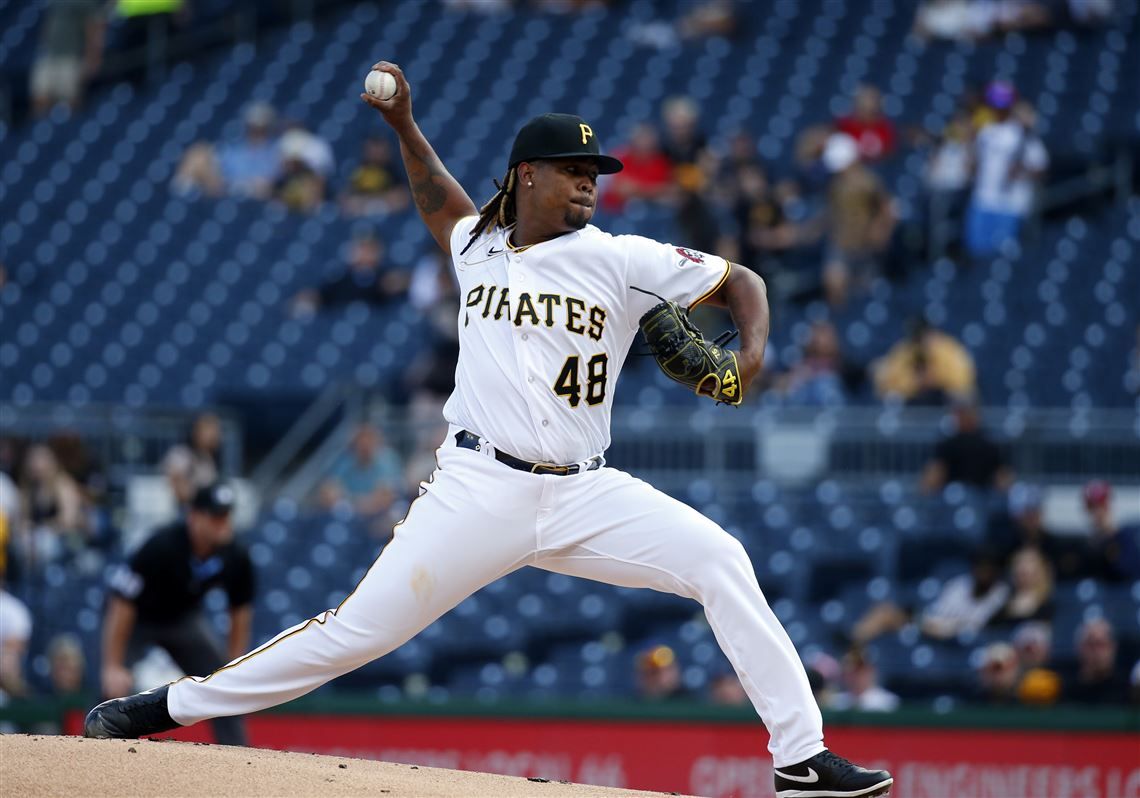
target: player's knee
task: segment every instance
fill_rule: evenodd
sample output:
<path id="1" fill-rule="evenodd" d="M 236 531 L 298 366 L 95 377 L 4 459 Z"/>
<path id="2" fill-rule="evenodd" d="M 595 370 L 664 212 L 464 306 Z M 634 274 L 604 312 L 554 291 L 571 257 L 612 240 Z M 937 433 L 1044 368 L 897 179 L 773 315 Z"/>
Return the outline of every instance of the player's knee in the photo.
<path id="1" fill-rule="evenodd" d="M 700 550 L 692 560 L 697 571 L 698 583 L 707 579 L 721 585 L 727 579 L 738 577 L 747 577 L 753 574 L 750 560 L 742 544 L 728 533 L 718 528 L 715 534 L 707 535 Z"/>

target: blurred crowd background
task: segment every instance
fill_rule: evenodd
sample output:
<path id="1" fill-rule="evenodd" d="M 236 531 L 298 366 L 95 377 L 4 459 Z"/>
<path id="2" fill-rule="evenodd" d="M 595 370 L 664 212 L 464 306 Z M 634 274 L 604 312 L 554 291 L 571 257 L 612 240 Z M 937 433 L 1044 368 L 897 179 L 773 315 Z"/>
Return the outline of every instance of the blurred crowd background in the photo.
<path id="1" fill-rule="evenodd" d="M 398 61 L 410 80 L 420 126 L 477 203 L 491 194 L 517 126 L 551 109 L 582 114 L 627 168 L 602 182 L 597 225 L 721 254 L 760 273 L 769 285 L 773 326 L 764 378 L 737 414 L 703 406 L 635 358 L 621 375 L 610 459 L 699 508 L 746 543 L 766 594 L 801 650 L 824 708 L 892 711 L 902 704 L 1121 704 L 1140 701 L 1140 30 L 1138 0 L 659 0 L 475 0 L 290 3 L 213 0 L 0 0 L 0 699 L 109 692 L 99 638 L 110 575 L 152 529 L 183 514 L 198 488 L 224 478 L 238 489 L 234 522 L 255 566 L 254 643 L 341 600 L 381 548 L 433 466 L 442 404 L 453 386 L 458 298 L 450 270 L 411 208 L 395 137 L 356 97 L 374 60 Z M 383 698 L 621 697 L 741 704 L 747 700 L 694 603 L 524 569 L 472 597 L 405 647 L 328 688 L 367 690 Z M 135 667 L 138 689 L 178 674 L 158 652 Z M 208 593 L 204 613 L 223 632 L 225 597 Z M 703 308 L 696 322 L 713 331 L 730 320 Z"/>

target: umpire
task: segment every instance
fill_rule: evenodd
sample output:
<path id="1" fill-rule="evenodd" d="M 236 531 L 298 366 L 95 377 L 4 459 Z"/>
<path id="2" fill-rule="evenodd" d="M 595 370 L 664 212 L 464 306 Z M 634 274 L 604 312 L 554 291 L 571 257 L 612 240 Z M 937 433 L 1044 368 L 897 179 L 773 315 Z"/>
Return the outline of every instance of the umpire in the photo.
<path id="1" fill-rule="evenodd" d="M 112 577 L 103 633 L 102 686 L 105 697 L 119 697 L 135 691 L 130 669 L 153 645 L 163 648 L 186 674 L 209 674 L 248 650 L 255 585 L 253 567 L 247 551 L 234 542 L 231 518 L 235 496 L 232 487 L 219 481 L 198 490 L 192 498 L 186 518 L 156 530 Z M 202 610 L 202 599 L 208 590 L 221 585 L 228 597 L 230 626 L 225 652 L 213 633 Z M 223 744 L 246 745 L 244 724 L 236 716 L 213 720 L 216 741 Z"/>

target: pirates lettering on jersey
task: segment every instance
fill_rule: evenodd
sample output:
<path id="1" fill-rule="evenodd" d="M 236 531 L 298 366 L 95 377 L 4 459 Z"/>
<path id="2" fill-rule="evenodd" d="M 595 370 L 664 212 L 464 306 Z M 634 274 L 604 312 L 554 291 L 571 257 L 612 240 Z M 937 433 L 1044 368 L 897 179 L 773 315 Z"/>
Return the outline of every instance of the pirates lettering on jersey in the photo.
<path id="1" fill-rule="evenodd" d="M 468 325 L 473 314 L 477 314 L 486 319 L 501 320 L 506 317 L 517 327 L 527 321 L 530 325 L 552 327 L 560 321 L 567 330 L 578 335 L 586 335 L 596 341 L 601 340 L 607 318 L 607 311 L 600 306 L 590 305 L 580 298 L 548 293 L 537 294 L 537 298 L 526 292 L 519 293 L 513 320 L 510 316 L 510 303 L 509 288 L 479 284 L 468 290 L 465 305 L 464 327 Z"/>

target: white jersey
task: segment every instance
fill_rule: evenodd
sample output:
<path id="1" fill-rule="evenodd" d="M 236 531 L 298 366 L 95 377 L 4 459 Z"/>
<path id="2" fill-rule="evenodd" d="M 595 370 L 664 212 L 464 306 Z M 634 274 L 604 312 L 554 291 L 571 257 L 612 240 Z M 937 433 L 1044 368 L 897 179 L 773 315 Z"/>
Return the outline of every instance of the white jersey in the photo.
<path id="1" fill-rule="evenodd" d="M 726 259 L 632 235 L 613 236 L 591 226 L 515 252 L 507 244 L 508 231 L 497 227 L 481 236 L 462 254 L 477 219 L 473 216 L 458 221 L 451 235 L 451 249 L 462 301 L 458 322 L 460 347 L 454 391 L 444 408 L 446 420 L 481 436 L 499 450 L 529 461 L 562 464 L 578 463 L 605 451 L 610 442 L 610 418 L 616 381 L 643 314 L 660 300 L 630 288 L 637 287 L 692 308 L 716 291 L 727 278 L 730 267 Z"/>
<path id="2" fill-rule="evenodd" d="M 979 131 L 975 144 L 977 167 L 973 200 L 984 209 L 1022 217 L 1030 212 L 1035 184 L 1033 180 L 1025 176 L 1011 177 L 1011 171 L 1015 163 L 1034 171 L 1044 170 L 1049 164 L 1048 154 L 1041 140 L 1015 122 L 1009 120 L 988 125 Z"/>

